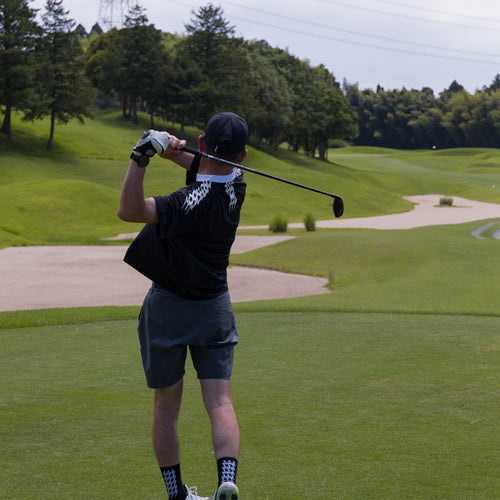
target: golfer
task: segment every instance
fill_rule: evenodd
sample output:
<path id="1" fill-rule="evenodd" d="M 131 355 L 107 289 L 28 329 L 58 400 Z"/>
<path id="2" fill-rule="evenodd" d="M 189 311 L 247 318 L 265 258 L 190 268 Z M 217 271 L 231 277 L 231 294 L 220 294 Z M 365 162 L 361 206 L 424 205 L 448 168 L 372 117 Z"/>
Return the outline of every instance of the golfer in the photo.
<path id="1" fill-rule="evenodd" d="M 144 198 L 143 182 L 148 162 L 140 152 L 145 139 L 141 139 L 134 150 L 121 192 L 118 216 L 125 221 L 147 223 L 127 251 L 124 260 L 154 282 L 144 300 L 139 319 L 138 329 L 143 366 L 148 386 L 155 390 L 152 437 L 155 454 L 167 489 L 169 500 L 206 499 L 197 495 L 197 489 L 185 486 L 181 478 L 180 451 L 177 423 L 181 404 L 186 357 L 188 348 L 201 385 L 203 399 L 211 424 L 213 448 L 217 462 L 218 482 L 214 498 L 218 500 L 239 500 L 239 493 L 236 484 L 240 437 L 238 424 L 232 401 L 230 385 L 234 348 L 239 340 L 228 289 L 227 276 L 230 250 L 235 237 L 246 188 L 241 169 L 226 166 L 216 161 L 181 151 L 187 142 L 165 132 L 160 135 L 166 139 L 161 157 L 187 169 L 188 185 L 169 195 Z M 247 154 L 248 128 L 245 120 L 233 113 L 218 113 L 208 121 L 203 135 L 198 138 L 199 151 L 241 164 Z"/>

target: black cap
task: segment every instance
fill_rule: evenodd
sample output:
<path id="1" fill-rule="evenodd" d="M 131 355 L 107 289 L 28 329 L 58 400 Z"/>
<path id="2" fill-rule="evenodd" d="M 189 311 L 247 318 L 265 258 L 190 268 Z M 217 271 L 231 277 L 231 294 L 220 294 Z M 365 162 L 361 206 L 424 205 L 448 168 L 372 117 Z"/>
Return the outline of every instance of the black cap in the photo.
<path id="1" fill-rule="evenodd" d="M 221 155 L 228 154 L 236 155 L 244 151 L 248 141 L 248 127 L 246 121 L 235 113 L 227 112 L 215 114 L 208 122 L 205 128 L 204 137 L 204 144 L 216 153 Z"/>

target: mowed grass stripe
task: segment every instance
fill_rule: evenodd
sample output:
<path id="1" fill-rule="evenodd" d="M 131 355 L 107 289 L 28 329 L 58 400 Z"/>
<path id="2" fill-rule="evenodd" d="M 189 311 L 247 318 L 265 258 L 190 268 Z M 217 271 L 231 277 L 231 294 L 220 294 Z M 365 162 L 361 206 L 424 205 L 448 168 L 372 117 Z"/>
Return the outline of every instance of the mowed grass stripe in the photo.
<path id="1" fill-rule="evenodd" d="M 239 483 L 247 498 L 307 498 L 328 495 L 337 498 L 495 498 L 500 486 L 497 470 L 500 429 L 498 416 L 500 319 L 491 317 L 352 313 L 283 313 L 237 312 L 241 340 L 237 350 L 233 392 L 242 430 L 242 451 Z M 0 417 L 2 443 L 0 493 L 1 498 L 163 498 L 165 493 L 156 469 L 149 439 L 152 392 L 145 388 L 136 335 L 136 320 L 3 330 L 0 371 L 3 384 Z M 213 494 L 215 471 L 208 426 L 194 373 L 189 363 L 180 429 L 183 446 L 184 480 L 198 485 L 202 494 Z"/>
<path id="2" fill-rule="evenodd" d="M 271 246 L 231 257 L 231 264 L 270 268 L 282 271 L 321 276 L 329 279 L 330 294 L 294 299 L 285 303 L 307 306 L 313 309 L 339 309 L 368 311 L 490 314 L 498 315 L 498 298 L 500 294 L 500 281 L 498 277 L 498 257 L 500 250 L 500 241 L 492 238 L 481 240 L 470 236 L 478 223 L 387 231 L 360 229 L 319 230 L 313 233 L 297 232 L 297 238 Z"/>

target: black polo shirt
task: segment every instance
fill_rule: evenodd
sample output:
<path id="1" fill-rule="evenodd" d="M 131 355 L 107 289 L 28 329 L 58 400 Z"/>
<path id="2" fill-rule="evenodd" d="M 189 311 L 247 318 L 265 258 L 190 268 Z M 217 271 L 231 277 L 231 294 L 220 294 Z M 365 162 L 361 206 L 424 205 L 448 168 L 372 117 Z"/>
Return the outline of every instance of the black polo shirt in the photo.
<path id="1" fill-rule="evenodd" d="M 229 263 L 229 256 L 239 222 L 241 209 L 245 196 L 246 186 L 241 169 L 234 168 L 231 174 L 226 176 L 202 175 L 197 174 L 195 181 L 190 184 L 167 196 L 155 196 L 159 224 L 147 224 L 127 250 L 124 260 L 159 286 L 185 298 L 197 300 L 210 299 L 227 292 L 227 267 Z"/>

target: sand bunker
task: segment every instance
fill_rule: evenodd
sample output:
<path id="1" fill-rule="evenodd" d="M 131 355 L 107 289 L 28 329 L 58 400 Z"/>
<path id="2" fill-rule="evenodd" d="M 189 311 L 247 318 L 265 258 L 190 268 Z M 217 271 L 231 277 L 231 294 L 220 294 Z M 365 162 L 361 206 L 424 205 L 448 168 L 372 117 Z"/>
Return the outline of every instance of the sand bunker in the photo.
<path id="1" fill-rule="evenodd" d="M 0 250 L 0 311 L 62 307 L 75 307 L 109 305 L 140 305 L 151 284 L 149 280 L 122 261 L 127 246 L 45 246 L 41 247 L 11 247 Z M 260 300 L 272 298 L 286 298 L 327 293 L 326 279 L 251 268 L 231 267 L 228 271 L 228 281 L 233 302 Z M 234 253 L 239 253 L 290 238 L 275 236 L 238 236 L 234 245 Z"/>
<path id="2" fill-rule="evenodd" d="M 151 283 L 122 261 L 127 246 L 45 246 L 41 247 L 13 247 L 0 250 L 0 311 L 61 307 L 112 305 L 140 305 Z M 322 228 L 363 228 L 399 230 L 431 225 L 456 224 L 478 220 L 500 218 L 500 205 L 454 197 L 453 207 L 439 207 L 439 200 L 444 195 L 407 196 L 406 199 L 416 204 L 414 210 L 400 214 L 362 218 L 338 219 L 317 222 L 316 226 Z M 233 302 L 286 298 L 328 293 L 325 279 L 251 268 L 231 267 L 228 271 L 228 281 Z M 278 235 L 262 236 L 238 235 L 231 253 L 241 253 L 292 238 Z M 113 239 L 131 239 L 135 234 L 126 234 Z M 301 222 L 288 227 L 304 227 Z"/>
<path id="3" fill-rule="evenodd" d="M 323 228 L 362 228 L 386 230 L 398 230 L 435 225 L 459 224 L 479 220 L 494 218 L 500 218 L 500 205 L 491 203 L 474 201 L 459 197 L 453 197 L 453 206 L 439 206 L 440 200 L 444 195 L 432 194 L 431 195 L 409 196 L 403 198 L 415 204 L 414 209 L 407 212 L 391 215 L 360 218 L 345 218 L 317 222 L 316 226 Z M 290 224 L 289 227 L 303 227 L 303 224 Z"/>

